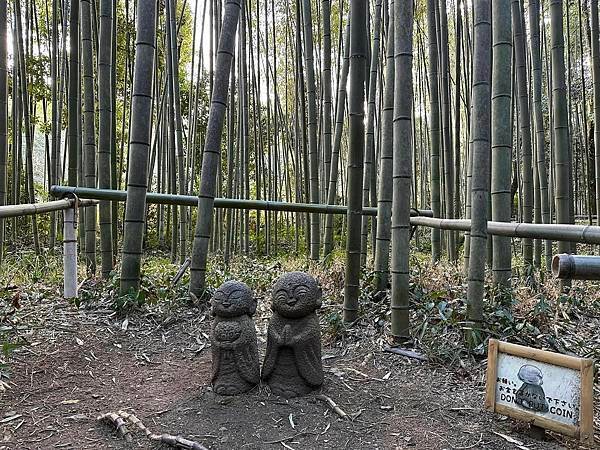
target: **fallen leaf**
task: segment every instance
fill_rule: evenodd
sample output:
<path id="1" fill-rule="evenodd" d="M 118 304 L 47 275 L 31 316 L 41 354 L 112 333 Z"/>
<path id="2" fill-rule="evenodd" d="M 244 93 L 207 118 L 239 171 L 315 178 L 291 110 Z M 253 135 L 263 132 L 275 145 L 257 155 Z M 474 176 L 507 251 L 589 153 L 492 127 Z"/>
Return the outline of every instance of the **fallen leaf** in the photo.
<path id="1" fill-rule="evenodd" d="M 76 421 L 83 420 L 89 420 L 90 418 L 84 414 L 81 413 L 70 416 L 68 416 L 67 419 Z"/>
<path id="2" fill-rule="evenodd" d="M 84 345 L 84 341 L 81 339 L 77 337 L 75 337 L 75 340 L 77 344 L 81 346 Z"/>

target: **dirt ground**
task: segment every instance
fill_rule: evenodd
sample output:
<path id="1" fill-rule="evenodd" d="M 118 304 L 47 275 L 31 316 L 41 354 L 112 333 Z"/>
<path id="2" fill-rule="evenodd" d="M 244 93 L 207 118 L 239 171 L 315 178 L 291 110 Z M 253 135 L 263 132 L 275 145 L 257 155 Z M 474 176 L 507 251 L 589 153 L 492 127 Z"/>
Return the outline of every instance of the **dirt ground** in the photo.
<path id="1" fill-rule="evenodd" d="M 125 317 L 119 317 L 109 308 L 99 305 L 86 309 L 78 309 L 63 300 L 28 297 L 20 300 L 18 325 L 15 332 L 30 344 L 13 351 L 9 360 L 8 389 L 0 393 L 0 449 L 91 449 L 162 448 L 132 426 L 133 443 L 126 443 L 110 424 L 97 422 L 96 417 L 103 413 L 121 410 L 136 414 L 152 432 L 179 435 L 199 442 L 209 449 L 486 449 L 545 449 L 578 448 L 578 443 L 550 433 L 542 442 L 530 437 L 526 425 L 483 411 L 485 361 L 469 369 L 453 370 L 426 362 L 382 352 L 380 344 L 358 331 L 341 339 L 326 339 L 323 350 L 323 362 L 326 375 L 322 393 L 330 398 L 354 420 L 344 420 L 315 395 L 287 401 L 272 395 L 263 386 L 244 396 L 229 398 L 213 395 L 210 385 L 211 360 L 209 338 L 210 314 L 197 308 L 157 306 Z M 263 305 L 256 317 L 260 351 L 264 354 L 268 305 Z"/>

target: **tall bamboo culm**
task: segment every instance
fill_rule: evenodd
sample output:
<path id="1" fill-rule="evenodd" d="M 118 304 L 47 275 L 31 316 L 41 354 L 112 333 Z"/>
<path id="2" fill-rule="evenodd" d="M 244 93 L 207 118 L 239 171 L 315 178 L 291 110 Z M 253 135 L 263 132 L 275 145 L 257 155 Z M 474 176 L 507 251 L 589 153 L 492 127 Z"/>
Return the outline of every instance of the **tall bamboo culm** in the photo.
<path id="1" fill-rule="evenodd" d="M 512 0 L 511 6 L 512 10 L 512 21 L 515 46 L 515 61 L 517 80 L 517 91 L 519 110 L 518 120 L 521 139 L 522 161 L 522 176 L 523 194 L 522 198 L 523 212 L 522 222 L 527 223 L 532 223 L 533 215 L 533 196 L 534 192 L 532 162 L 531 115 L 530 117 L 527 67 L 527 63 L 524 22 L 521 12 L 520 0 Z M 523 257 L 526 269 L 532 268 L 533 260 L 533 244 L 531 239 L 523 239 Z"/>
<path id="2" fill-rule="evenodd" d="M 375 129 L 376 101 L 377 87 L 379 83 L 378 70 L 379 64 L 381 25 L 381 0 L 377 0 L 375 6 L 373 39 L 373 43 L 371 53 L 370 70 L 367 101 L 368 99 L 366 126 L 366 144 L 364 156 L 363 188 L 362 197 L 362 206 L 370 206 L 370 186 L 372 173 L 377 171 L 375 159 Z M 369 224 L 370 218 L 366 216 L 362 216 L 361 233 L 361 265 L 364 266 L 367 260 Z"/>
<path id="3" fill-rule="evenodd" d="M 76 186 L 78 182 L 77 172 L 78 166 L 78 160 L 80 153 L 79 137 L 81 133 L 81 118 L 79 114 L 79 99 L 81 87 L 80 72 L 80 43 L 79 20 L 80 2 L 72 0 L 70 9 L 69 36 L 70 41 L 69 64 L 68 112 L 68 147 L 69 151 L 68 156 L 68 186 Z M 83 209 L 80 213 L 84 214 Z"/>
<path id="4" fill-rule="evenodd" d="M 112 41 L 112 2 L 117 0 L 100 0 L 98 68 L 98 103 L 99 107 L 98 150 L 98 186 L 102 189 L 111 189 L 111 134 L 112 110 L 111 71 L 112 61 L 111 57 Z M 103 278 L 108 278 L 113 268 L 113 243 L 112 228 L 112 208 L 109 201 L 101 201 L 99 207 L 99 214 L 101 257 L 101 270 Z"/>
<path id="5" fill-rule="evenodd" d="M 511 222 L 511 198 L 510 194 L 512 157 L 512 123 L 511 119 L 512 97 L 512 37 L 510 0 L 497 0 L 492 3 L 492 14 L 494 26 L 492 39 L 493 51 L 492 84 L 492 109 L 491 113 L 492 127 L 491 141 L 492 161 L 491 193 L 492 205 L 492 221 Z M 494 281 L 500 285 L 506 287 L 510 285 L 511 271 L 511 239 L 499 236 L 493 236 L 493 271 Z"/>
<path id="6" fill-rule="evenodd" d="M 362 187 L 363 171 L 363 158 L 365 139 L 365 126 L 364 122 L 365 110 L 365 86 L 367 51 L 367 37 L 366 21 L 368 10 L 366 2 L 362 0 L 350 0 L 350 47 L 349 88 L 350 94 L 348 99 L 349 123 L 348 140 L 349 144 L 347 178 L 347 202 L 348 206 L 347 221 L 346 251 L 347 255 L 345 278 L 343 316 L 344 322 L 353 322 L 358 316 L 359 308 L 358 301 L 359 293 L 361 242 Z"/>
<path id="7" fill-rule="evenodd" d="M 376 243 L 374 263 L 375 273 L 375 286 L 378 291 L 385 291 L 389 282 L 389 268 L 392 201 L 392 192 L 389 188 L 393 181 L 393 125 L 394 103 L 395 66 L 394 59 L 395 54 L 394 27 L 394 0 L 391 0 L 389 6 L 389 16 L 387 34 L 385 76 L 385 85 L 383 95 L 382 124 L 381 122 L 382 138 L 380 160 L 379 186 Z"/>
<path id="8" fill-rule="evenodd" d="M 533 99 L 534 124 L 535 128 L 536 161 L 537 175 L 539 182 L 540 200 L 542 223 L 547 224 L 551 223 L 548 186 L 548 179 L 546 165 L 546 154 L 544 122 L 542 106 L 542 69 L 540 35 L 540 0 L 530 0 L 529 5 L 529 16 L 531 63 Z M 547 271 L 551 272 L 552 250 L 552 242 L 546 239 L 545 244 L 545 262 Z"/>
<path id="9" fill-rule="evenodd" d="M 412 159 L 412 112 L 413 90 L 412 68 L 413 50 L 413 0 L 394 2 L 395 79 L 394 84 L 393 139 L 393 182 L 392 186 L 393 196 L 391 237 L 392 247 L 391 274 L 391 326 L 392 336 L 396 339 L 409 339 L 409 260 L 410 224 Z"/>
<path id="10" fill-rule="evenodd" d="M 570 168 L 567 103 L 565 75 L 563 22 L 563 5 L 562 0 L 550 0 L 551 59 L 552 75 L 552 92 L 553 132 L 555 145 L 554 150 L 554 155 L 556 214 L 556 220 L 558 224 L 570 222 L 569 173 Z M 569 253 L 571 248 L 570 244 L 566 242 L 559 242 L 558 249 L 559 253 Z"/>
<path id="11" fill-rule="evenodd" d="M 310 0 L 303 0 L 302 7 L 304 27 L 304 51 L 306 78 L 308 129 L 309 165 L 310 189 L 310 203 L 319 203 L 319 157 L 317 137 L 317 116 L 315 70 L 313 40 L 311 4 Z M 312 260 L 318 260 L 320 251 L 320 214 L 310 214 L 310 255 Z"/>
<path id="12" fill-rule="evenodd" d="M 7 0 L 0 0 L 0 206 L 6 205 L 7 197 L 7 165 L 8 143 L 8 95 L 7 91 L 8 87 L 7 83 L 8 79 L 7 52 Z M 0 264 L 3 258 L 4 236 L 4 220 L 0 218 Z"/>
<path id="13" fill-rule="evenodd" d="M 593 83 L 594 129 L 595 177 L 596 211 L 600 211 L 600 41 L 598 0 L 591 0 L 590 6 L 591 20 L 591 37 L 592 65 Z M 597 216 L 597 224 L 600 225 L 600 213 Z"/>
<path id="14" fill-rule="evenodd" d="M 27 77 L 27 73 L 25 61 L 25 51 L 23 39 L 23 32 L 21 6 L 19 1 L 13 3 L 14 9 L 17 51 L 19 88 L 20 90 L 20 102 L 22 106 L 23 122 L 26 147 L 26 185 L 28 197 L 30 203 L 35 203 L 35 198 L 33 168 L 33 141 L 29 103 L 29 99 Z M 36 254 L 40 254 L 40 249 L 39 236 L 36 215 L 31 216 L 34 245 Z M 20 129 L 18 133 L 15 131 L 14 135 L 20 134 Z"/>
<path id="15" fill-rule="evenodd" d="M 95 116 L 94 82 L 92 28 L 91 23 L 91 5 L 89 0 L 82 0 L 80 4 L 81 8 L 81 31 L 82 63 L 83 99 L 82 112 L 84 125 L 83 130 L 83 149 L 85 166 L 84 167 L 85 187 L 96 188 L 96 165 Z M 94 204 L 85 210 L 85 247 L 86 263 L 88 275 L 94 275 L 96 271 L 96 228 L 97 208 Z"/>
<path id="16" fill-rule="evenodd" d="M 468 276 L 467 307 L 469 320 L 480 323 L 483 319 L 483 307 L 484 285 L 487 251 L 487 222 L 488 218 L 490 158 L 491 149 L 490 136 L 490 119 L 491 43 L 491 0 L 479 0 L 473 3 L 473 25 L 474 29 L 473 60 L 472 105 L 472 117 L 476 119 L 471 121 L 472 155 L 471 203 L 470 262 Z"/>
<path id="17" fill-rule="evenodd" d="M 230 75 L 241 5 L 241 0 L 226 0 L 216 61 L 209 117 L 206 132 L 199 192 L 198 211 L 194 237 L 190 270 L 190 294 L 198 299 L 205 288 L 205 281 L 207 258 L 213 218 L 214 202 L 216 191 L 217 172 L 219 168 L 219 161 L 221 154 L 221 138 L 227 102 Z"/>
<path id="18" fill-rule="evenodd" d="M 126 293 L 131 289 L 138 291 L 140 283 L 140 273 L 145 217 L 148 173 L 148 159 L 150 147 L 151 129 L 154 62 L 156 39 L 155 19 L 156 15 L 156 2 L 152 0 L 138 0 L 136 19 L 136 45 L 132 99 L 131 107 L 132 113 L 128 174 L 127 197 L 125 212 L 122 261 L 120 285 L 121 293 Z"/>
<path id="19" fill-rule="evenodd" d="M 327 191 L 327 204 L 333 205 L 336 201 L 337 195 L 337 181 L 339 172 L 340 158 L 340 153 L 343 129 L 347 95 L 346 88 L 349 70 L 349 34 L 350 28 L 346 25 L 345 38 L 344 56 L 338 84 L 338 88 L 336 105 L 335 130 L 330 167 L 329 183 Z M 324 256 L 327 256 L 333 250 L 333 234 L 334 216 L 331 214 L 326 214 L 325 219 Z"/>
<path id="20" fill-rule="evenodd" d="M 431 206 L 433 211 L 434 217 L 441 217 L 440 186 L 440 125 L 439 102 L 438 65 L 438 49 L 436 20 L 437 0 L 428 0 L 427 5 L 428 34 L 429 44 L 429 72 L 430 116 L 429 125 L 431 152 L 431 161 L 430 165 L 431 177 Z M 441 256 L 441 232 L 437 229 L 432 229 L 431 234 L 431 240 L 432 262 L 438 262 Z"/>

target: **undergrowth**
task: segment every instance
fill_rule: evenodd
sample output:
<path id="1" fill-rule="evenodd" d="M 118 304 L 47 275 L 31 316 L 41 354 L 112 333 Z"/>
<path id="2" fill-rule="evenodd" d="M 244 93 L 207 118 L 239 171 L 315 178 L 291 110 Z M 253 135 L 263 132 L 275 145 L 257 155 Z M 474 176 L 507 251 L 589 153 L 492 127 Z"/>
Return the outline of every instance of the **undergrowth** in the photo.
<path id="1" fill-rule="evenodd" d="M 486 352 L 487 339 L 491 337 L 586 357 L 600 358 L 600 345 L 595 338 L 599 318 L 595 315 L 600 303 L 597 285 L 575 283 L 569 295 L 561 295 L 554 280 L 539 281 L 539 275 L 530 277 L 525 283 L 515 279 L 511 290 L 499 290 L 488 279 L 484 304 L 484 323 L 477 327 L 466 321 L 466 282 L 456 265 L 442 263 L 432 266 L 426 253 L 414 252 L 411 256 L 410 306 L 411 340 L 407 344 L 426 354 L 431 361 L 451 365 L 462 365 L 483 358 Z M 207 291 L 203 301 L 209 298 L 213 290 L 226 280 L 235 279 L 245 282 L 253 289 L 259 302 L 268 301 L 270 287 L 282 272 L 294 270 L 310 271 L 320 281 L 324 295 L 324 304 L 320 314 L 325 338 L 334 342 L 352 338 L 375 340 L 380 347 L 389 344 L 389 292 L 376 292 L 373 286 L 373 273 L 364 270 L 361 278 L 360 319 L 350 327 L 343 323 L 342 310 L 345 265 L 344 254 L 339 250 L 319 264 L 304 257 L 284 256 L 257 259 L 246 256 L 235 256 L 227 266 L 220 255 L 211 255 L 207 272 Z M 120 316 L 159 305 L 163 308 L 206 307 L 206 302 L 193 305 L 188 294 L 189 270 L 174 284 L 174 278 L 180 268 L 180 264 L 173 264 L 164 253 L 154 252 L 144 257 L 140 291 L 119 295 L 119 266 L 108 280 L 85 278 L 85 267 L 80 263 L 80 296 L 72 303 L 79 308 L 94 308 L 100 305 L 110 307 Z M 32 252 L 7 254 L 0 277 L 0 344 L 4 356 L 0 360 L 6 361 L 11 350 L 24 343 L 9 339 L 12 315 L 19 309 L 19 298 L 53 298 L 59 301 L 62 287 L 62 261 L 60 255 L 37 256 Z"/>

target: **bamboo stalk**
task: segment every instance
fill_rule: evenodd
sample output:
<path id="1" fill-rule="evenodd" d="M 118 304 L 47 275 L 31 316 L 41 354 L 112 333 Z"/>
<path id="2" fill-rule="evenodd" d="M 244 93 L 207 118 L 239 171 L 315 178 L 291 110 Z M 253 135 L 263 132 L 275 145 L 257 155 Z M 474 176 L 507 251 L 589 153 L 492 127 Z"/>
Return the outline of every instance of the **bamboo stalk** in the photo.
<path id="1" fill-rule="evenodd" d="M 4 218 L 17 217 L 31 215 L 36 215 L 63 210 L 66 210 L 73 207 L 75 199 L 62 199 L 43 203 L 10 205 L 0 206 L 0 218 Z M 84 207 L 91 206 L 97 204 L 96 200 L 79 200 L 79 206 Z"/>
<path id="2" fill-rule="evenodd" d="M 558 254 L 553 257 L 552 264 L 552 272 L 555 278 L 564 279 L 593 280 L 600 280 L 600 256 L 591 256 L 563 254 Z"/>
<path id="3" fill-rule="evenodd" d="M 77 272 L 77 236 L 76 231 L 77 221 L 75 212 L 75 208 L 69 208 L 64 212 L 63 227 L 63 258 L 64 280 L 64 291 L 63 296 L 65 299 L 76 298 L 78 293 Z M 75 201 L 71 199 L 69 201 L 72 205 Z"/>
<path id="4" fill-rule="evenodd" d="M 218 208 L 246 209 L 268 211 L 309 212 L 332 214 L 347 214 L 347 207 L 343 205 L 335 205 L 304 203 L 279 202 L 275 201 L 219 198 L 214 198 L 214 206 Z M 64 186 L 51 186 L 50 193 L 55 196 L 60 196 L 70 194 L 75 194 L 80 198 L 117 201 L 125 201 L 127 197 L 127 192 L 122 190 L 99 189 Z M 154 193 L 148 192 L 146 198 L 147 203 L 152 204 L 198 206 L 198 197 L 189 195 L 181 195 Z M 432 210 L 411 209 L 411 216 L 421 216 L 432 217 Z M 364 215 L 377 216 L 377 208 L 369 207 L 362 210 Z"/>
<path id="5" fill-rule="evenodd" d="M 535 239 L 544 239 L 553 240 L 561 242 L 574 242 L 590 244 L 600 244 L 600 227 L 587 225 L 553 224 L 534 224 L 510 222 L 511 223 L 488 221 L 488 234 L 502 236 Z M 411 225 L 450 230 L 466 231 L 470 229 L 471 223 L 470 219 L 441 219 L 426 217 L 411 217 Z"/>

